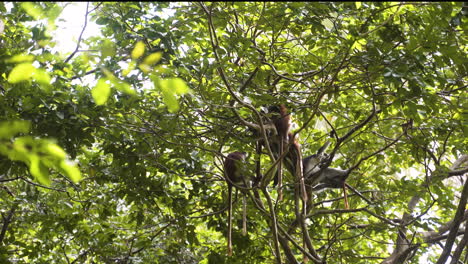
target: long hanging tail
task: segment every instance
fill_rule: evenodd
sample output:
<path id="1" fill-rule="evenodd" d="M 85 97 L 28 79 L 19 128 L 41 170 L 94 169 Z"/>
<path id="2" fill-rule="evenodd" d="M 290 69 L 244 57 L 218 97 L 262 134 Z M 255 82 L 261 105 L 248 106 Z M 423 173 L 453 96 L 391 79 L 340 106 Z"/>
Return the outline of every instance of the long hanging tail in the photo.
<path id="1" fill-rule="evenodd" d="M 247 235 L 247 199 L 245 193 L 243 196 L 243 226 L 242 235 Z"/>
<path id="2" fill-rule="evenodd" d="M 343 182 L 343 186 L 342 186 L 344 198 L 345 209 L 349 209 L 349 205 L 347 195 L 346 184 L 344 180 Z"/>
<path id="3" fill-rule="evenodd" d="M 228 229 L 227 246 L 227 250 L 228 250 L 227 254 L 228 256 L 232 256 L 232 187 L 229 183 L 228 188 Z"/>
<path id="4" fill-rule="evenodd" d="M 282 183 L 282 159 L 281 157 L 284 151 L 283 148 L 284 142 L 283 144 L 283 139 L 280 134 L 280 140 L 279 149 L 280 149 L 278 157 L 281 159 L 278 164 L 278 170 L 277 174 L 278 180 L 278 187 L 277 185 L 278 191 L 278 200 L 281 201 L 283 200 Z"/>
<path id="5" fill-rule="evenodd" d="M 300 186 L 301 197 L 304 203 L 306 203 L 308 199 L 307 191 L 306 191 L 304 179 L 303 168 L 302 157 L 301 152 L 299 147 L 296 142 L 297 159 L 296 172 L 297 176 L 297 180 Z"/>

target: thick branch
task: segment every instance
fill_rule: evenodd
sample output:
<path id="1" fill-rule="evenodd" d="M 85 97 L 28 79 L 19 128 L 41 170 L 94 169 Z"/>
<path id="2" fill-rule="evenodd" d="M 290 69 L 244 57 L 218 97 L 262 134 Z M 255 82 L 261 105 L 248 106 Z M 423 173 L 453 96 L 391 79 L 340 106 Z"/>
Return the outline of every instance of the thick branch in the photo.
<path id="1" fill-rule="evenodd" d="M 454 218 L 453 223 L 451 228 L 442 253 L 439 259 L 436 263 L 437 264 L 445 264 L 450 254 L 461 223 L 463 218 L 463 215 L 465 210 L 468 197 L 468 180 L 466 180 L 463 188 L 459 204 Z"/>
<path id="2" fill-rule="evenodd" d="M 419 245 L 412 245 L 406 238 L 406 224 L 411 220 L 411 215 L 421 198 L 420 194 L 413 196 L 408 204 L 408 210 L 404 214 L 402 218 L 402 225 L 398 232 L 395 249 L 389 257 L 382 262 L 382 264 L 387 264 L 398 263 L 406 258 L 409 253 L 419 247 Z M 444 263 L 450 253 L 454 241 L 457 235 L 459 235 L 459 228 L 460 224 L 466 217 L 467 212 L 465 212 L 466 202 L 468 196 L 467 183 L 465 183 L 459 205 L 455 216 L 453 220 L 440 228 L 439 233 L 449 226 L 450 226 L 450 232 L 445 245 L 444 250 L 438 262 L 436 263 Z M 466 162 L 466 155 L 462 155 L 454 164 L 448 174 L 452 173 Z M 434 233 L 430 233 L 425 240 L 427 243 L 433 242 Z M 440 262 L 444 258 L 444 254 L 448 254 L 444 261 Z M 432 174 L 429 178 L 435 177 Z"/>
<path id="3" fill-rule="evenodd" d="M 12 208 L 9 210 L 8 214 L 4 217 L 3 218 L 3 225 L 0 234 L 0 244 L 2 244 L 8 228 L 8 226 L 11 222 L 11 220 L 13 216 L 17 206 L 15 203 Z"/>

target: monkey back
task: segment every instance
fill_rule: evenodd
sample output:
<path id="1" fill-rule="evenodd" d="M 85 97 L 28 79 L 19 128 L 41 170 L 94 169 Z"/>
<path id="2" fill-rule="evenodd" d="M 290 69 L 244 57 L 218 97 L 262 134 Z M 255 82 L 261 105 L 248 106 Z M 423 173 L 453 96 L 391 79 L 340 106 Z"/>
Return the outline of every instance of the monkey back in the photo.
<path id="1" fill-rule="evenodd" d="M 244 160 L 246 154 L 242 152 L 233 152 L 229 154 L 225 160 L 224 164 L 224 168 L 226 176 L 234 183 L 242 183 L 243 181 L 243 176 L 240 168 L 241 164 Z"/>

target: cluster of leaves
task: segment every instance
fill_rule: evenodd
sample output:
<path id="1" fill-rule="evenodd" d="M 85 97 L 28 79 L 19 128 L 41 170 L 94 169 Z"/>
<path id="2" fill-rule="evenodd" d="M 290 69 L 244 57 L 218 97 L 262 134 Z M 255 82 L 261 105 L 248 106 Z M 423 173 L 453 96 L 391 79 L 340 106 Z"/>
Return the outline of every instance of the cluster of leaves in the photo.
<path id="1" fill-rule="evenodd" d="M 0 34 L 0 163 L 0 211 L 2 215 L 0 262 L 79 263 L 268 263 L 279 260 L 298 263 L 304 250 L 312 254 L 312 261 L 335 263 L 418 263 L 424 259 L 431 263 L 442 262 L 454 243 L 463 245 L 461 221 L 466 221 L 466 164 L 452 164 L 466 153 L 468 133 L 462 112 L 467 106 L 466 9 L 462 3 L 260 3 L 256 2 L 212 3 L 105 3 L 89 3 L 82 20 L 90 18 L 101 26 L 101 36 L 79 40 L 75 51 L 66 55 L 55 52 L 51 33 L 64 4 L 48 3 L 0 3 L 3 30 Z M 275 161 L 266 155 L 255 155 L 256 138 L 246 125 L 265 123 L 262 108 L 285 103 L 291 112 L 304 156 L 312 154 L 327 140 L 331 140 L 332 167 L 352 168 L 347 183 L 359 192 L 349 195 L 351 210 L 343 210 L 341 193 L 332 189 L 313 195 L 313 206 L 305 220 L 306 229 L 292 228 L 296 209 L 293 177 L 286 174 L 285 199 L 269 209 L 258 208 L 252 200 L 248 205 L 248 237 L 240 234 L 240 206 L 235 205 L 234 257 L 225 255 L 226 211 L 226 188 L 222 170 L 223 154 L 238 150 L 248 152 L 248 169 L 254 173 L 254 159 L 260 160 L 262 173 L 269 171 Z M 260 198 L 266 204 L 276 198 L 276 189 L 265 187 Z M 466 252 L 457 254 L 458 245 L 452 256 L 453 261 L 467 259 Z M 310 234 L 311 245 L 301 246 L 305 234 Z M 457 235 L 453 238 L 444 234 L 449 230 Z M 274 226 L 280 229 L 276 239 Z M 280 243 L 280 253 L 273 248 Z"/>

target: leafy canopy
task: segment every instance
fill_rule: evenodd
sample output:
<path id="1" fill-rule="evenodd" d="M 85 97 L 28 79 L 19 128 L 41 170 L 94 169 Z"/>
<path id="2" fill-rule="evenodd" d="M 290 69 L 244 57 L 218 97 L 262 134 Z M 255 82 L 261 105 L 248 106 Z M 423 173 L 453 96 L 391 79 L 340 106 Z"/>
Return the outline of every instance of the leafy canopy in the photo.
<path id="1" fill-rule="evenodd" d="M 66 3 L 5 3 L 0 3 L 0 113 L 0 193 L 2 218 L 0 263 L 300 263 L 306 258 L 313 263 L 463 263 L 468 257 L 463 245 L 466 241 L 467 160 L 468 132 L 466 128 L 467 90 L 467 8 L 463 3 L 355 2 L 330 3 L 310 2 L 220 2 L 210 3 L 116 2 L 88 3 L 82 18 L 101 26 L 101 35 L 85 39 L 79 36 L 73 53 L 63 54 L 54 48 L 55 23 Z M 297 193 L 295 177 L 284 170 L 284 200 L 277 200 L 277 190 L 268 181 L 247 192 L 247 236 L 242 235 L 241 193 L 236 196 L 234 207 L 233 257 L 226 256 L 227 212 L 223 160 L 229 152 L 240 151 L 248 153 L 244 169 L 253 176 L 273 177 L 277 158 L 264 148 L 263 153 L 256 153 L 256 143 L 267 135 L 259 127 L 268 124 L 268 106 L 287 105 L 304 158 L 315 153 L 327 141 L 331 142 L 327 167 L 350 170 L 347 180 L 350 209 L 344 209 L 342 192 L 337 188 L 311 194 L 311 203 L 304 209 Z"/>

